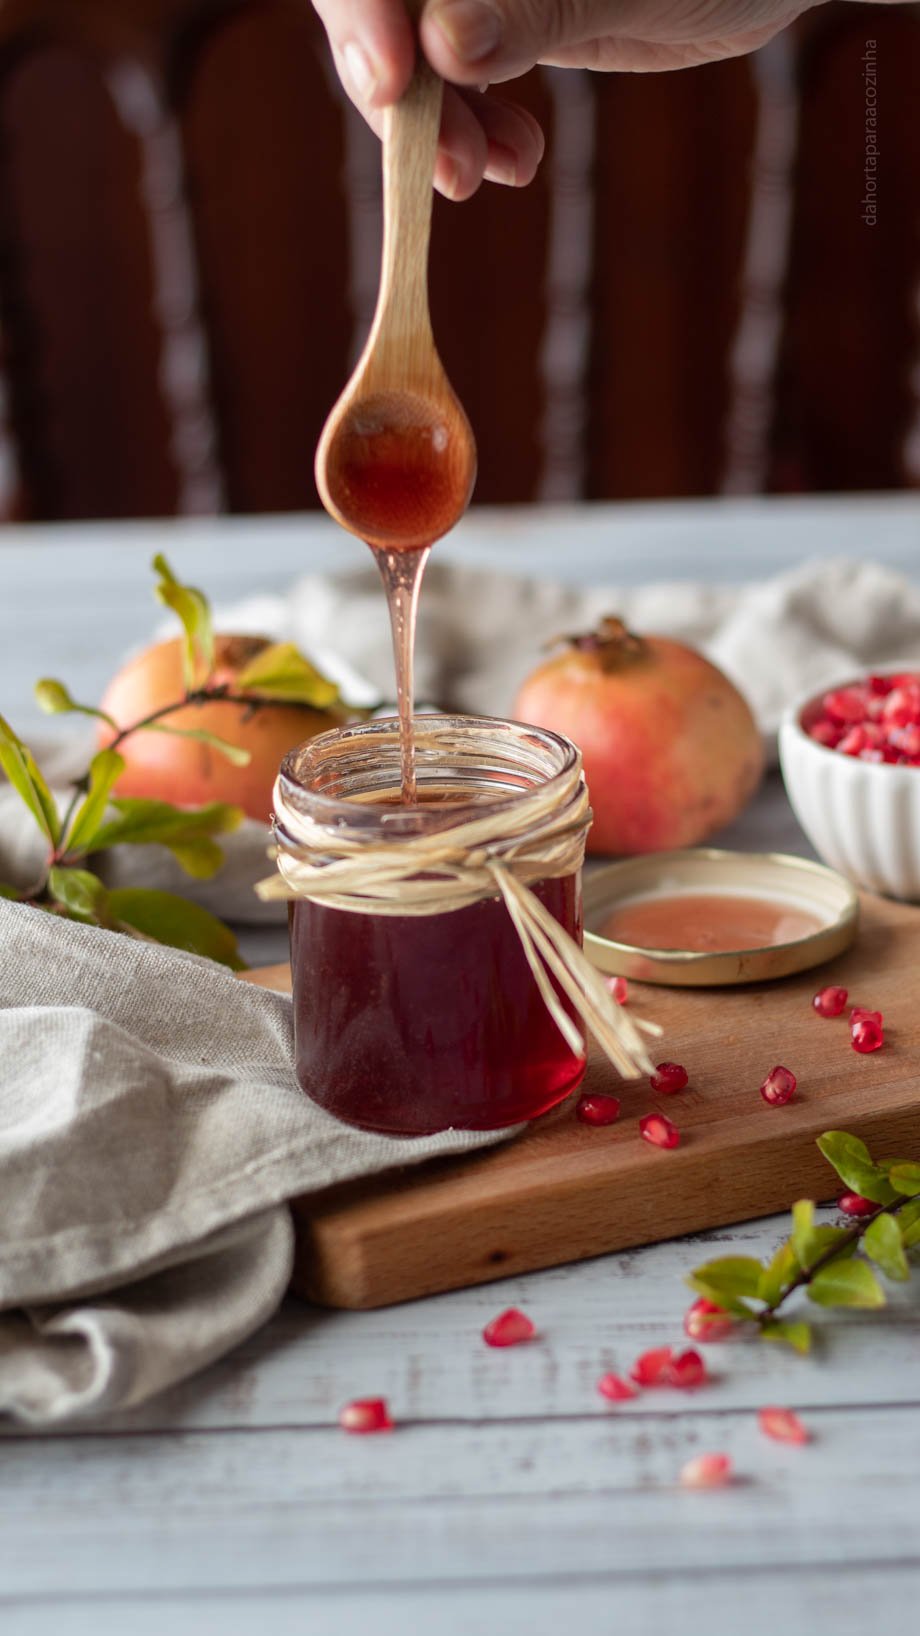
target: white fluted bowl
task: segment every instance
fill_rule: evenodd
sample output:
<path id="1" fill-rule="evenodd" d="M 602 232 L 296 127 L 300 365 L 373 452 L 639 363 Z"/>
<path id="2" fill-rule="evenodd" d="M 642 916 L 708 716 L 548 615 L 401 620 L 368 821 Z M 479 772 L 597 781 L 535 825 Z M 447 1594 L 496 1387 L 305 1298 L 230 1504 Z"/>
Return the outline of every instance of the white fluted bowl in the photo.
<path id="1" fill-rule="evenodd" d="M 799 823 L 823 861 L 862 887 L 909 902 L 920 902 L 920 768 L 864 761 L 825 747 L 809 736 L 802 725 L 818 708 L 824 691 L 789 709 L 778 732 L 780 761 L 787 794 Z"/>

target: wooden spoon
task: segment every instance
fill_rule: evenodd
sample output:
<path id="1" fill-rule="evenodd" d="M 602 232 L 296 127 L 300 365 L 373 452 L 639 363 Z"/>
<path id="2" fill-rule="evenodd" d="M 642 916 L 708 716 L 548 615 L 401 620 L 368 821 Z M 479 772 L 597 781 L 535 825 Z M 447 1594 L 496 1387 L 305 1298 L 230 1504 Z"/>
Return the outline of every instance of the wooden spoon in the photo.
<path id="1" fill-rule="evenodd" d="M 413 77 L 400 103 L 385 111 L 383 144 L 384 234 L 380 290 L 372 329 L 357 367 L 326 422 L 316 453 L 316 481 L 324 507 L 338 523 L 379 551 L 419 550 L 445 534 L 459 520 L 469 503 L 476 472 L 476 443 L 465 413 L 448 380 L 434 344 L 428 303 L 427 272 L 434 174 L 443 85 L 419 52 Z"/>

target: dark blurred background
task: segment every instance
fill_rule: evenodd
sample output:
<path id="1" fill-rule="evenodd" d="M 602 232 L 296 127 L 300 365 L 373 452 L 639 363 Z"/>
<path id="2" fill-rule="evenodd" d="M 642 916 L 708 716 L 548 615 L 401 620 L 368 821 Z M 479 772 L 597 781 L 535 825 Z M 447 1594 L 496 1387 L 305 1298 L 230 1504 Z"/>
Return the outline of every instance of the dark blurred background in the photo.
<path id="1" fill-rule="evenodd" d="M 516 88 L 548 130 L 548 155 L 537 183 L 520 193 L 489 186 L 462 207 L 436 200 L 431 276 L 435 336 L 480 442 L 479 502 L 896 488 L 920 483 L 920 7 L 825 5 L 754 57 L 658 77 L 537 71 Z M 306 0 L 4 0 L 0 23 L 0 518 L 50 519 L 312 509 L 316 504 L 311 457 L 320 428 L 367 331 L 375 297 L 379 248 L 379 152 L 335 82 L 322 31 Z M 876 113 L 875 219 L 865 220 L 867 112 Z"/>

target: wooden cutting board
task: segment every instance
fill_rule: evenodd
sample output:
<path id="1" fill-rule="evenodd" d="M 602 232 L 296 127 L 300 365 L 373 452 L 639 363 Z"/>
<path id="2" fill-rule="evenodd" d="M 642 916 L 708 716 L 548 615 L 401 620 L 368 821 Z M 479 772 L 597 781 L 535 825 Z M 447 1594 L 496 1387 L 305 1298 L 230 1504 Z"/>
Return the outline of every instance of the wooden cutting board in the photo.
<path id="1" fill-rule="evenodd" d="M 645 1081 L 624 1085 L 601 1056 L 590 1061 L 584 1089 L 616 1091 L 624 1107 L 617 1125 L 595 1130 L 575 1120 L 574 1098 L 509 1144 L 472 1158 L 433 1161 L 417 1168 L 335 1188 L 294 1206 L 299 1246 L 292 1290 L 320 1304 L 351 1308 L 376 1307 L 781 1211 L 799 1197 L 831 1198 L 835 1179 L 814 1144 L 821 1131 L 840 1127 L 863 1137 L 880 1156 L 916 1155 L 920 1144 L 920 909 L 866 896 L 860 935 L 851 951 L 820 970 L 780 982 L 733 989 L 684 991 L 630 984 L 630 1003 L 666 1030 L 655 1059 L 681 1061 L 690 1072 L 690 1087 L 680 1095 L 656 1096 Z M 851 1049 L 847 1016 L 823 1020 L 810 1007 L 815 990 L 832 982 L 849 988 L 851 1001 L 884 1012 L 886 1046 L 870 1056 Z M 658 1151 L 640 1139 L 636 1120 L 657 1106 L 678 1125 L 683 1140 L 676 1150 Z M 800 1091 L 788 1106 L 772 1109 L 761 1100 L 758 1085 L 776 1063 L 795 1071 Z M 267 986 L 290 987 L 286 966 L 248 974 Z"/>

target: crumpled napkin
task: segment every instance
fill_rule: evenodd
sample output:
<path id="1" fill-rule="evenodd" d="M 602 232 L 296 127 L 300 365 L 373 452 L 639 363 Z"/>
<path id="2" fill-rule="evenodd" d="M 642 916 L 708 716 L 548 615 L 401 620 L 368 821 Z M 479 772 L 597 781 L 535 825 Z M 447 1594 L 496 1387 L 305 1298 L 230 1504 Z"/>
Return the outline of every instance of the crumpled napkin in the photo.
<path id="1" fill-rule="evenodd" d="M 362 1175 L 487 1145 L 510 1133 L 452 1133 L 406 1141 L 375 1136 L 344 1126 L 303 1096 L 293 1073 L 291 1000 L 242 982 L 216 964 L 0 900 L 0 1412 L 38 1425 L 130 1407 L 203 1367 L 266 1321 L 283 1297 L 292 1267 L 293 1227 L 284 1201 Z"/>
<path id="2" fill-rule="evenodd" d="M 618 613 L 636 629 L 674 635 L 700 647 L 731 676 L 748 698 L 771 748 L 783 710 L 798 697 L 870 669 L 900 664 L 920 667 L 920 589 L 898 573 L 874 563 L 821 559 L 753 585 L 737 587 L 672 582 L 633 587 L 578 588 L 439 562 L 436 555 L 427 569 L 419 621 L 416 666 L 417 697 L 445 707 L 501 715 L 510 713 L 517 687 L 539 658 L 543 645 L 561 632 L 588 629 L 603 614 Z M 375 566 L 344 574 L 300 579 L 284 598 L 262 596 L 217 611 L 220 628 L 257 631 L 296 642 L 322 664 L 332 639 L 352 687 L 356 671 L 387 697 L 393 694 L 393 668 L 388 621 Z M 228 863 L 212 882 L 190 881 L 163 848 L 116 848 L 98 867 L 110 885 L 148 885 L 181 892 L 235 923 L 283 922 L 284 905 L 260 903 L 251 888 L 265 872 L 266 827 L 251 822 L 223 841 Z M 42 843 L 15 797 L 0 785 L 0 878 L 24 885 L 41 863 Z M 85 747 L 71 742 L 47 748 L 40 759 L 58 784 L 86 764 Z"/>

